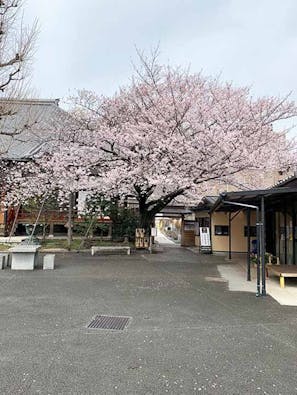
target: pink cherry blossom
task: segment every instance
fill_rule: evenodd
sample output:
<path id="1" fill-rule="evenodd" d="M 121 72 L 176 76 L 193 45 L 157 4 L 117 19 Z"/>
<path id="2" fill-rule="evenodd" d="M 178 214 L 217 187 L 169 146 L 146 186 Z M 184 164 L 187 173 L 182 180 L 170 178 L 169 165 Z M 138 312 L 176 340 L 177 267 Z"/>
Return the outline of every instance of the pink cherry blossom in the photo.
<path id="1" fill-rule="evenodd" d="M 14 179 L 15 187 L 10 190 L 10 200 L 17 200 L 32 195 L 50 193 L 58 188 L 61 195 L 84 190 L 103 193 L 107 196 L 133 197 L 138 200 L 142 226 L 148 226 L 155 214 L 175 199 L 181 199 L 186 203 L 198 202 L 203 195 L 210 192 L 218 181 L 238 182 L 240 175 L 249 170 L 269 171 L 286 169 L 295 166 L 296 142 L 287 138 L 285 130 L 274 130 L 273 126 L 276 121 L 296 116 L 296 104 L 287 98 L 265 97 L 254 100 L 248 88 L 241 88 L 202 75 L 158 65 L 155 57 L 148 59 L 141 57 L 142 65 L 136 72 L 130 85 L 122 88 L 112 97 L 104 97 L 88 91 L 80 91 L 73 100 L 74 106 L 72 116 L 79 127 L 58 135 L 63 136 L 56 142 L 54 151 L 46 154 L 28 166 L 29 171 L 24 185 L 23 168 Z"/>

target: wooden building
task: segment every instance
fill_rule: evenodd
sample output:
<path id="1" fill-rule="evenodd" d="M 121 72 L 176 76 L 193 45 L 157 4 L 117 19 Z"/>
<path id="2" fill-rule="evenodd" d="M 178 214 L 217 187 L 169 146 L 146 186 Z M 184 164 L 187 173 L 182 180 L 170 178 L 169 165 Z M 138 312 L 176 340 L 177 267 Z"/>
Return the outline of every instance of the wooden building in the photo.
<path id="1" fill-rule="evenodd" d="M 259 221 L 264 222 L 264 243 L 265 251 L 279 258 L 281 264 L 297 264 L 297 176 L 293 176 L 271 188 L 261 190 L 239 191 L 222 193 L 218 197 L 204 198 L 195 209 L 196 221 L 203 226 L 209 226 L 211 235 L 212 249 L 214 253 L 224 253 L 230 257 L 234 254 L 239 253 L 245 253 L 252 250 L 256 244 L 257 235 L 256 232 L 256 212 L 259 211 Z M 199 235 L 196 241 L 196 245 L 199 245 Z"/>
<path id="2" fill-rule="evenodd" d="M 7 161 L 29 161 L 38 156 L 45 150 L 49 149 L 52 143 L 63 134 L 65 140 L 68 133 L 70 138 L 75 130 L 75 123 L 68 113 L 59 107 L 59 100 L 43 100 L 27 99 L 25 100 L 0 100 L 0 105 L 6 107 L 9 115 L 4 117 L 0 121 L 0 127 L 2 132 L 0 142 L 0 151 L 3 159 Z M 12 207 L 0 210 L 0 236 L 17 235 L 25 235 L 28 229 L 34 225 L 38 215 L 38 209 L 33 207 Z M 68 220 L 67 213 L 57 206 L 50 209 L 44 209 L 41 213 L 40 217 L 38 221 L 39 225 L 38 233 L 43 232 L 48 236 L 67 234 L 67 226 Z M 112 222 L 109 218 L 99 217 L 96 222 L 102 226 L 97 226 L 98 236 L 106 238 L 111 238 L 111 230 Z M 79 227 L 84 221 L 83 217 L 74 211 L 73 219 L 74 227 Z M 3 193 L 5 193 L 5 186 L 3 186 Z"/>

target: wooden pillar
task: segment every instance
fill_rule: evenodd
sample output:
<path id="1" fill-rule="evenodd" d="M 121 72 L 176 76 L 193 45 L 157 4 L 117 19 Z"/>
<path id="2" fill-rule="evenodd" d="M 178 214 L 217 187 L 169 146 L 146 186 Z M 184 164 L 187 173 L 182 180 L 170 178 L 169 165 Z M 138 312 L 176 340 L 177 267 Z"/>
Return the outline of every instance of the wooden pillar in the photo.
<path id="1" fill-rule="evenodd" d="M 266 296 L 266 271 L 265 254 L 266 250 L 265 245 L 265 207 L 264 198 L 262 195 L 261 202 L 261 236 L 260 234 L 261 240 L 261 252 L 262 272 L 262 296 Z"/>
<path id="2" fill-rule="evenodd" d="M 109 238 L 112 239 L 112 224 L 109 224 L 108 235 Z"/>
<path id="3" fill-rule="evenodd" d="M 229 226 L 229 251 L 228 256 L 230 260 L 232 259 L 232 255 L 231 251 L 232 245 L 232 240 L 231 236 L 232 238 L 231 231 L 231 212 L 229 212 L 229 222 L 228 220 Z"/>
<path id="4" fill-rule="evenodd" d="M 287 209 L 286 202 L 285 202 L 284 219 L 284 237 L 285 237 L 284 241 L 285 249 L 284 253 L 285 257 L 285 264 L 287 264 L 287 235 L 288 237 L 287 232 Z"/>
<path id="5" fill-rule="evenodd" d="M 292 239 L 293 245 L 293 264 L 296 265 L 296 259 L 295 254 L 296 256 L 296 251 L 295 240 L 297 235 L 296 234 L 296 215 L 295 204 L 294 200 L 291 200 L 292 214 L 292 227 L 293 227 L 292 231 L 292 235 L 293 241 Z"/>
<path id="6" fill-rule="evenodd" d="M 54 237 L 54 223 L 52 222 L 50 222 L 49 227 L 49 236 L 50 238 Z"/>
<path id="7" fill-rule="evenodd" d="M 259 210 L 257 207 L 256 212 L 256 220 L 257 238 L 257 289 L 256 296 L 260 296 L 260 230 L 261 232 L 260 227 L 261 229 L 259 214 Z"/>
<path id="8" fill-rule="evenodd" d="M 250 227 L 250 209 L 248 209 L 247 212 L 247 281 L 251 281 L 251 260 L 250 262 L 251 256 L 251 246 Z"/>
<path id="9" fill-rule="evenodd" d="M 184 216 L 182 213 L 181 220 L 181 246 L 184 246 Z"/>
<path id="10" fill-rule="evenodd" d="M 68 217 L 68 222 L 67 239 L 67 243 L 69 250 L 70 248 L 73 237 L 73 205 L 74 197 L 73 193 L 69 193 L 69 198 Z"/>

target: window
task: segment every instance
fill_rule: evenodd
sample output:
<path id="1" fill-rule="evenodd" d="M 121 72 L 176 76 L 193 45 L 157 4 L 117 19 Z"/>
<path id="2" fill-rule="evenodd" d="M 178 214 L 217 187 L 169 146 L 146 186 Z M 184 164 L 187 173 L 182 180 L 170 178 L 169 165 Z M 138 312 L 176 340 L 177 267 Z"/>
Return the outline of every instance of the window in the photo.
<path id="1" fill-rule="evenodd" d="M 228 236 L 229 234 L 229 226 L 221 225 L 215 225 L 215 235 L 220 236 Z"/>
<path id="2" fill-rule="evenodd" d="M 254 237 L 258 236 L 256 234 L 256 226 L 250 226 L 250 237 Z M 247 237 L 248 235 L 248 226 L 244 226 L 244 236 Z"/>

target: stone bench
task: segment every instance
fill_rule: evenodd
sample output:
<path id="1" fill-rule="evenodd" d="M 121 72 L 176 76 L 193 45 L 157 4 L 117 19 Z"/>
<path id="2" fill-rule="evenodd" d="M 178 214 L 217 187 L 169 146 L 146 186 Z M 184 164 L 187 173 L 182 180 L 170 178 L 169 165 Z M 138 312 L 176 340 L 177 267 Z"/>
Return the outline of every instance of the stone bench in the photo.
<path id="1" fill-rule="evenodd" d="M 93 256 L 96 254 L 94 253 L 106 252 L 123 251 L 127 252 L 127 255 L 130 255 L 131 251 L 131 248 L 128 246 L 101 246 L 103 247 L 96 246 L 92 246 L 91 249 L 91 255 Z"/>
<path id="2" fill-rule="evenodd" d="M 33 270 L 36 266 L 37 261 L 38 251 L 42 246 L 35 244 L 23 244 L 21 243 L 16 246 L 9 249 L 11 256 L 11 270 Z"/>
<path id="3" fill-rule="evenodd" d="M 54 266 L 55 254 L 46 254 L 43 259 L 43 270 L 53 270 L 54 268 Z"/>

